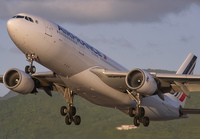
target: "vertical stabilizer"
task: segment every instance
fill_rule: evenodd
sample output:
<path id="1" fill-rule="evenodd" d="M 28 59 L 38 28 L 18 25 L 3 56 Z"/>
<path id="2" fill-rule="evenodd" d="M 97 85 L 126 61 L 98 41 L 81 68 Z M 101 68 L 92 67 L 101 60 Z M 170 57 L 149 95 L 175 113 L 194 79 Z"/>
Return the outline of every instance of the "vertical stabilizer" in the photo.
<path id="1" fill-rule="evenodd" d="M 179 69 L 176 73 L 177 74 L 193 74 L 193 73 L 196 63 L 197 58 L 194 54 L 190 53 Z"/>
<path id="2" fill-rule="evenodd" d="M 194 54 L 190 53 L 179 69 L 176 73 L 177 74 L 193 74 L 194 69 L 196 64 L 197 57 Z M 178 101 L 182 107 L 184 107 L 186 99 L 187 98 L 186 95 L 189 96 L 189 91 L 187 91 L 187 88 L 180 88 L 182 89 L 184 93 L 175 93 L 174 96 L 175 97 L 179 100 Z M 176 82 L 175 81 L 176 85 L 180 87 L 180 83 L 178 82 Z"/>

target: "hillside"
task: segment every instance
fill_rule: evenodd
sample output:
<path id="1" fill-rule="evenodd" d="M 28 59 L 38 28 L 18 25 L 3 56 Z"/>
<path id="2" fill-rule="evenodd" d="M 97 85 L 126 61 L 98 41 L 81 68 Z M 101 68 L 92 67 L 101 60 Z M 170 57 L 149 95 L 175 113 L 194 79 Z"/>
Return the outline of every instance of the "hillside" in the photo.
<path id="1" fill-rule="evenodd" d="M 148 128 L 141 126 L 139 128 L 126 131 L 120 131 L 116 129 L 116 127 L 125 124 L 132 124 L 132 118 L 117 110 L 113 109 L 96 106 L 77 96 L 75 99 L 75 104 L 77 108 L 78 113 L 82 118 L 82 122 L 80 126 L 76 126 L 73 124 L 70 126 L 65 125 L 64 121 L 64 117 L 60 116 L 60 107 L 65 104 L 65 100 L 62 95 L 62 94 L 54 92 L 52 97 L 47 96 L 46 94 L 42 92 L 37 95 L 27 95 L 25 96 L 21 95 L 5 100 L 0 101 L 0 139 L 13 138 L 17 138 L 21 139 L 34 138 L 40 139 L 47 138 L 55 138 L 86 139 L 91 138 L 100 139 L 105 138 L 103 139 L 140 138 L 200 138 L 200 124 L 199 115 L 192 115 L 187 119 L 163 122 L 151 122 Z M 192 93 L 191 98 L 187 100 L 187 107 L 197 108 L 200 107 L 199 99 L 200 95 L 199 93 Z"/>
<path id="2" fill-rule="evenodd" d="M 9 91 L 5 96 L 1 97 L 0 98 L 0 102 L 2 100 L 6 100 L 10 98 L 14 97 L 18 95 L 19 94 L 12 91 Z"/>

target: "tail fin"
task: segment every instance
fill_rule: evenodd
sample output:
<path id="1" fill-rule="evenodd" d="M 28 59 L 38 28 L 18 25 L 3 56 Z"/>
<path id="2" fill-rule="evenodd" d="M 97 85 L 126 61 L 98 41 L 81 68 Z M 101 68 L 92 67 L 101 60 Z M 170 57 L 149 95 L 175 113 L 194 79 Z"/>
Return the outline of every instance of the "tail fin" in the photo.
<path id="1" fill-rule="evenodd" d="M 177 74 L 193 74 L 193 73 L 196 63 L 197 58 L 194 54 L 190 53 L 179 69 L 176 73 Z M 186 99 L 187 98 L 185 94 L 183 93 L 176 93 L 175 95 L 174 93 L 174 98 L 175 96 L 177 100 L 178 99 L 179 104 L 183 107 L 184 107 Z"/>
<path id="2" fill-rule="evenodd" d="M 193 74 L 193 73 L 196 63 L 197 58 L 194 54 L 190 53 L 179 69 L 176 73 L 177 74 Z"/>

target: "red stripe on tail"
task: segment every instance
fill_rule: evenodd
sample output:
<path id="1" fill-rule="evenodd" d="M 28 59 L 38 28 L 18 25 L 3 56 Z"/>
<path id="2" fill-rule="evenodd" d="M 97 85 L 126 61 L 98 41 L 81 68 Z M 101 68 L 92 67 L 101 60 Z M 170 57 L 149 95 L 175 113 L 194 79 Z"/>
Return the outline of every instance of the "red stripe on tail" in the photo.
<path id="1" fill-rule="evenodd" d="M 180 99 L 178 99 L 182 102 L 185 100 L 186 96 L 184 93 L 183 93 Z"/>

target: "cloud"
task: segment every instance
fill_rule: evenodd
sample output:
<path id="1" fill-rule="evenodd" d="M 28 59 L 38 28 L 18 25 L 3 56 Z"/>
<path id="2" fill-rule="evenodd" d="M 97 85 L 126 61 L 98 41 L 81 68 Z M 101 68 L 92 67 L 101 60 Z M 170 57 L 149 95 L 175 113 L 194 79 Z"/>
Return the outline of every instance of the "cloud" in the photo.
<path id="1" fill-rule="evenodd" d="M 184 43 L 187 43 L 195 39 L 195 37 L 193 36 L 180 36 L 180 40 Z"/>
<path id="2" fill-rule="evenodd" d="M 17 47 L 13 47 L 8 50 L 12 53 L 19 54 L 23 54 Z"/>
<path id="3" fill-rule="evenodd" d="M 110 23 L 129 22 L 133 23 L 142 22 L 146 23 L 153 22 L 158 22 L 164 17 L 169 14 L 176 14 L 186 10 L 193 4 L 200 5 L 200 0 L 43 0 L 41 1 L 37 0 L 31 1 L 33 0 L 0 0 L 0 19 L 6 19 L 14 15 L 14 14 L 23 12 L 30 13 L 42 16 L 57 22 L 65 22 L 79 24 L 85 24 L 106 23 Z"/>
<path id="4" fill-rule="evenodd" d="M 84 39 L 82 40 L 88 40 L 88 41 L 92 43 L 90 44 L 103 45 L 108 45 L 106 46 L 117 48 L 115 47 L 122 48 L 126 48 L 135 49 L 135 48 L 132 43 L 127 40 L 127 39 L 123 37 L 117 38 L 111 38 L 109 39 L 103 36 L 104 35 L 97 36 L 99 37 L 90 38 L 87 36 L 82 34 L 82 35 L 79 36 L 82 38 Z"/>

